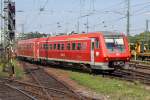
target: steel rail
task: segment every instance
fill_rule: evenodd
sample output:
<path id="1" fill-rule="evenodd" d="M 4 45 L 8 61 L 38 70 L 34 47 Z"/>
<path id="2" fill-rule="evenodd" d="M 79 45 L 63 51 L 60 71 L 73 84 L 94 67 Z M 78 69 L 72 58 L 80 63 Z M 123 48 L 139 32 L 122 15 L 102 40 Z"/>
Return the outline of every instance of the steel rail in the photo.
<path id="1" fill-rule="evenodd" d="M 60 80 L 58 81 L 58 78 L 51 74 L 46 72 L 43 68 L 44 67 L 41 67 L 44 72 L 50 77 L 52 78 L 61 84 L 68 89 L 74 94 L 75 94 L 75 96 L 79 98 L 81 100 L 85 100 L 85 98 L 84 97 L 80 95 L 76 92 L 73 90 L 72 91 L 72 87 L 71 89 L 67 84 L 64 84 L 66 83 Z M 50 76 L 50 75 L 51 75 L 52 76 Z"/>
<path id="2" fill-rule="evenodd" d="M 31 95 L 27 93 L 16 87 L 12 85 L 6 83 L 3 85 L 6 85 L 8 87 L 18 91 L 28 97 L 32 99 L 33 100 L 39 100 L 37 99 Z"/>
<path id="3" fill-rule="evenodd" d="M 48 74 L 48 77 L 52 78 L 59 83 L 69 90 L 69 91 L 73 93 L 75 97 L 79 98 L 81 100 L 85 100 L 85 97 L 82 96 L 78 93 L 73 90 L 72 87 L 71 87 L 66 84 L 64 84 L 66 83 L 62 81 L 58 79 L 58 78 L 51 74 L 46 72 L 43 67 L 42 65 L 42 67 L 38 65 L 32 64 L 30 65 L 36 65 L 33 67 L 38 67 L 35 69 L 39 69 L 42 70 L 47 76 Z M 29 63 L 24 62 L 27 64 Z M 33 69 L 32 71 L 34 71 Z"/>
<path id="4" fill-rule="evenodd" d="M 50 88 L 43 86 L 42 86 L 35 84 L 31 83 L 18 80 L 14 79 L 16 80 L 12 80 L 8 78 L 5 78 L 5 80 L 16 82 L 19 84 L 22 84 L 34 87 L 43 88 L 48 89 L 46 90 L 54 91 L 64 94 L 69 94 L 69 92 L 61 90 L 56 89 L 54 88 Z"/>
<path id="5" fill-rule="evenodd" d="M 28 69 L 28 73 L 29 71 L 32 77 L 41 87 L 43 91 L 44 92 L 45 92 L 49 100 L 53 100 L 53 99 L 48 92 L 40 82 L 36 76 L 37 75 L 32 74 L 34 73 Z"/>

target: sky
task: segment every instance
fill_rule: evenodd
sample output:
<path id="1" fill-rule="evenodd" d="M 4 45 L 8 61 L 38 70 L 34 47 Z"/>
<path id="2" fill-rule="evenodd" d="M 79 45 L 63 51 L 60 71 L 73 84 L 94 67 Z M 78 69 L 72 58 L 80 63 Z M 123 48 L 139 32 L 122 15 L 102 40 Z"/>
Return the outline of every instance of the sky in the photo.
<path id="1" fill-rule="evenodd" d="M 127 20 L 126 16 L 127 12 L 127 0 L 15 0 L 16 4 L 16 14 L 17 32 L 33 32 L 38 31 L 40 32 L 49 34 L 50 33 L 66 33 L 74 31 L 77 32 L 84 32 L 105 31 L 114 31 L 126 33 Z M 150 20 L 150 1 L 148 0 L 130 0 L 130 30 L 130 34 L 133 35 L 138 34 L 146 30 L 146 20 Z"/>

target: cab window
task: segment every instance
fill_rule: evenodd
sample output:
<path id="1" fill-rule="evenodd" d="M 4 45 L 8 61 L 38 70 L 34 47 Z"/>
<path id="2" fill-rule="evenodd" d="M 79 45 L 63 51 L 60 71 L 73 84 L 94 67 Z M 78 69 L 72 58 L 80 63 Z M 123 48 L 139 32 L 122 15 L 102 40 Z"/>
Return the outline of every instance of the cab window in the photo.
<path id="1" fill-rule="evenodd" d="M 98 50 L 99 46 L 99 40 L 96 39 L 95 42 L 95 48 L 97 48 Z"/>

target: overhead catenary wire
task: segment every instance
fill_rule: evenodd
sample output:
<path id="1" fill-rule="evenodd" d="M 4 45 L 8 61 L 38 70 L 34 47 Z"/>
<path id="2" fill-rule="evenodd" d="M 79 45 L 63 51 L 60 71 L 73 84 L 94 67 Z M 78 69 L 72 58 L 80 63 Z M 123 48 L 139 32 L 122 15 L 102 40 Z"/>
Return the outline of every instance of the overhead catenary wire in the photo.
<path id="1" fill-rule="evenodd" d="M 42 7 L 39 8 L 45 8 L 45 4 L 47 4 L 48 0 L 46 0 L 44 6 Z M 82 2 L 85 6 L 85 0 L 79 0 L 82 1 Z M 117 4 L 114 5 L 116 5 L 124 3 L 122 1 Z M 73 11 L 69 11 L 66 13 L 73 13 Z M 39 15 L 40 13 L 41 13 L 40 11 Z M 37 16 L 39 17 L 41 16 Z M 44 11 L 45 11 L 45 10 L 44 9 Z M 56 10 L 56 12 L 57 12 L 57 11 Z"/>
<path id="2" fill-rule="evenodd" d="M 45 10 L 45 8 L 49 0 L 46 0 L 43 6 L 41 7 L 40 8 L 40 12 Z"/>
<path id="3" fill-rule="evenodd" d="M 47 0 L 44 2 L 44 5 L 37 5 L 37 10 L 38 10 L 36 14 L 36 21 L 37 23 L 40 19 L 41 15 L 41 13 L 45 11 L 45 8 L 48 3 L 49 0 Z M 40 26 L 41 26 L 41 22 L 40 25 L 32 25 L 34 28 Z M 35 15 L 32 15 L 34 20 L 35 20 Z M 38 0 L 38 2 L 42 2 L 39 0 Z M 43 4 L 43 3 L 39 3 L 42 4 Z M 32 22 L 32 24 L 33 24 L 33 23 Z"/>
<path id="4" fill-rule="evenodd" d="M 55 9 L 50 10 L 46 9 L 48 3 L 45 3 L 49 1 L 47 0 L 38 0 L 41 2 L 38 7 L 39 7 L 38 10 L 39 13 L 36 14 L 37 18 L 35 19 L 37 23 L 38 21 L 38 20 L 44 17 L 44 16 L 41 15 L 45 14 L 50 15 L 51 11 L 53 14 L 53 15 L 57 15 L 57 13 L 62 14 L 62 13 L 67 15 L 68 14 L 69 16 L 73 16 L 74 13 L 75 14 L 79 14 L 80 11 L 80 15 L 79 16 L 81 15 L 87 14 L 85 13 L 90 12 L 89 8 L 88 10 L 85 4 L 87 4 L 86 2 L 88 1 L 84 0 L 79 0 L 79 2 L 75 4 L 79 4 L 83 6 L 79 6 L 78 5 L 79 9 L 77 8 L 78 9 L 65 10 L 59 11 Z M 121 14 L 115 17 L 124 17 L 123 19 L 125 19 L 125 17 L 124 16 L 126 13 L 121 10 L 124 9 L 126 9 L 126 7 L 122 7 L 124 3 L 125 0 L 120 0 L 109 6 L 104 8 L 101 9 L 103 10 L 96 9 L 95 5 L 97 6 L 94 1 L 94 4 L 92 0 L 88 0 L 89 3 L 89 1 L 91 2 L 90 7 L 91 5 L 91 12 L 94 8 L 94 10 L 93 14 L 90 14 L 94 16 L 90 17 L 94 19 L 95 16 L 107 16 L 105 11 L 109 10 L 110 11 L 114 12 L 114 11 L 118 12 L 122 12 L 122 16 Z M 148 6 L 148 5 L 150 2 L 138 3 L 137 1 L 137 4 L 132 4 L 131 7 L 135 9 L 131 11 L 136 11 L 136 9 L 142 9 L 142 6 L 145 10 L 144 6 Z M 107 21 L 110 22 L 121 22 L 122 20 L 121 18 L 120 20 L 116 20 L 113 18 L 107 20 L 113 20 L 111 21 Z M 78 24 L 77 23 L 71 20 L 72 21 L 68 20 L 64 22 L 69 23 L 74 23 L 69 25 L 71 25 Z M 144 13 L 146 11 L 142 10 L 139 10 L 141 11 L 137 11 L 135 14 L 136 15 L 140 15 L 140 13 Z M 86 19 L 85 18 L 80 21 L 82 24 L 83 22 L 81 21 L 86 21 Z M 32 26 L 43 26 L 43 24 L 41 25 L 36 25 L 33 23 L 34 25 Z M 40 11 L 39 12 L 40 8 L 42 8 L 45 10 Z M 135 15 L 134 14 L 132 15 L 132 12 L 130 15 L 131 17 Z M 64 23 L 61 19 L 61 21 L 59 20 L 60 23 Z M 75 0 L 73 0 L 70 2 L 75 2 Z M 80 9 L 81 7 L 83 9 Z M 95 4 L 94 6 L 92 5 Z M 37 14 L 39 14 L 40 12 L 40 15 Z M 71 18 L 74 19 L 73 17 Z M 97 21 L 96 24 L 98 23 Z M 122 9 L 120 9 L 121 7 Z M 82 10 L 82 14 L 81 13 Z M 33 18 L 35 18 L 34 16 Z M 77 18 L 76 20 L 78 20 Z M 36 29 L 38 29 L 37 27 Z M 112 14 L 113 16 L 113 13 Z M 35 17 L 35 14 L 34 15 Z"/>

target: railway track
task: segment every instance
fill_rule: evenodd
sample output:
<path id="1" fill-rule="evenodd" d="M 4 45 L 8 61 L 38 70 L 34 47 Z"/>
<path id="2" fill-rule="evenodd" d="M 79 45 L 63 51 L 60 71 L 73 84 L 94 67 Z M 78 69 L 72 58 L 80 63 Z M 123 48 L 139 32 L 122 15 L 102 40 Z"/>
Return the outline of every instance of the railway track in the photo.
<path id="1" fill-rule="evenodd" d="M 105 73 L 103 74 L 105 78 L 106 77 L 115 78 L 123 80 L 125 80 L 137 83 L 138 82 L 148 85 L 150 85 L 150 65 L 145 64 L 138 62 L 130 62 L 129 65 L 130 66 L 126 69 L 118 69 L 113 72 L 114 73 L 108 74 L 110 73 Z"/>
<path id="2" fill-rule="evenodd" d="M 51 76 L 47 73 L 44 71 L 43 67 L 38 65 L 22 62 L 21 62 L 25 69 L 27 76 L 30 78 L 28 82 L 21 81 L 17 80 L 3 79 L 5 81 L 0 82 L 0 86 L 2 87 L 0 91 L 0 94 L 5 91 L 1 91 L 3 90 L 7 90 L 11 92 L 9 93 L 14 93 L 14 98 L 22 98 L 21 100 L 85 100 L 85 99 L 87 100 L 87 98 L 81 96 L 73 91 L 67 86 L 61 82 L 56 79 L 54 78 L 56 77 Z M 104 77 L 115 78 L 123 80 L 125 80 L 133 82 L 140 82 L 145 84 L 150 85 L 150 66 L 145 64 L 142 64 L 138 62 L 130 62 L 129 67 L 128 69 L 119 69 L 114 72 L 110 74 L 108 73 L 103 73 Z M 7 98 L 8 99 L 2 99 L 5 98 L 1 95 L 0 95 L 0 99 L 5 100 L 12 100 L 12 96 L 11 99 Z M 19 100 L 21 99 L 13 99 L 15 100 Z M 1 86 L 2 85 L 4 86 Z M 4 88 L 6 89 L 3 89 Z M 18 96 L 15 96 L 16 95 Z"/>
<path id="3" fill-rule="evenodd" d="M 101 74 L 101 72 L 99 73 L 106 77 L 116 78 L 118 79 L 125 80 L 133 82 L 136 82 L 134 83 L 139 82 L 145 84 L 150 85 L 150 65 L 143 63 L 142 63 L 138 61 L 132 61 L 129 63 L 129 67 L 126 69 L 119 69 L 110 74 L 108 73 L 102 72 Z M 57 64 L 56 66 L 58 66 Z"/>
<path id="4" fill-rule="evenodd" d="M 0 82 L 0 100 L 37 100 L 39 99 L 35 99 L 37 98 L 24 91 L 20 89 L 20 88 L 6 82 L 6 80 L 4 81 L 5 80 L 1 81 Z"/>
<path id="5" fill-rule="evenodd" d="M 46 99 L 49 100 L 81 100 L 85 99 L 85 98 L 81 96 L 77 93 L 73 91 L 67 86 L 53 77 L 54 76 L 50 76 L 47 72 L 45 72 L 43 68 L 38 66 L 39 65 L 35 65 L 27 63 L 23 63 L 23 65 L 25 69 L 28 74 L 28 75 L 31 79 L 31 82 L 30 83 L 36 84 L 36 86 L 40 87 L 41 91 L 43 91 L 43 94 L 41 95 L 45 95 Z"/>
<path id="6" fill-rule="evenodd" d="M 35 65 L 23 62 L 24 63 L 20 62 L 22 63 L 28 78 L 30 79 L 27 81 L 22 81 L 14 79 L 5 78 L 1 79 L 3 81 L 0 81 L 0 87 L 2 87 L 0 90 L 0 100 L 2 99 L 2 100 L 88 100 L 88 98 L 84 97 L 83 97 L 79 94 L 75 92 L 67 86 L 61 82 L 60 82 L 52 76 L 45 72 L 43 68 L 42 68 L 37 65 Z M 14 95 L 13 99 L 12 98 L 12 96 L 10 96 L 11 98 L 8 98 L 6 94 L 4 92 L 8 93 L 6 92 L 10 91 L 9 93 L 12 95 Z"/>
<path id="7" fill-rule="evenodd" d="M 150 61 L 145 60 L 147 61 L 137 60 L 131 60 L 130 63 L 139 64 L 141 64 L 150 65 Z"/>

